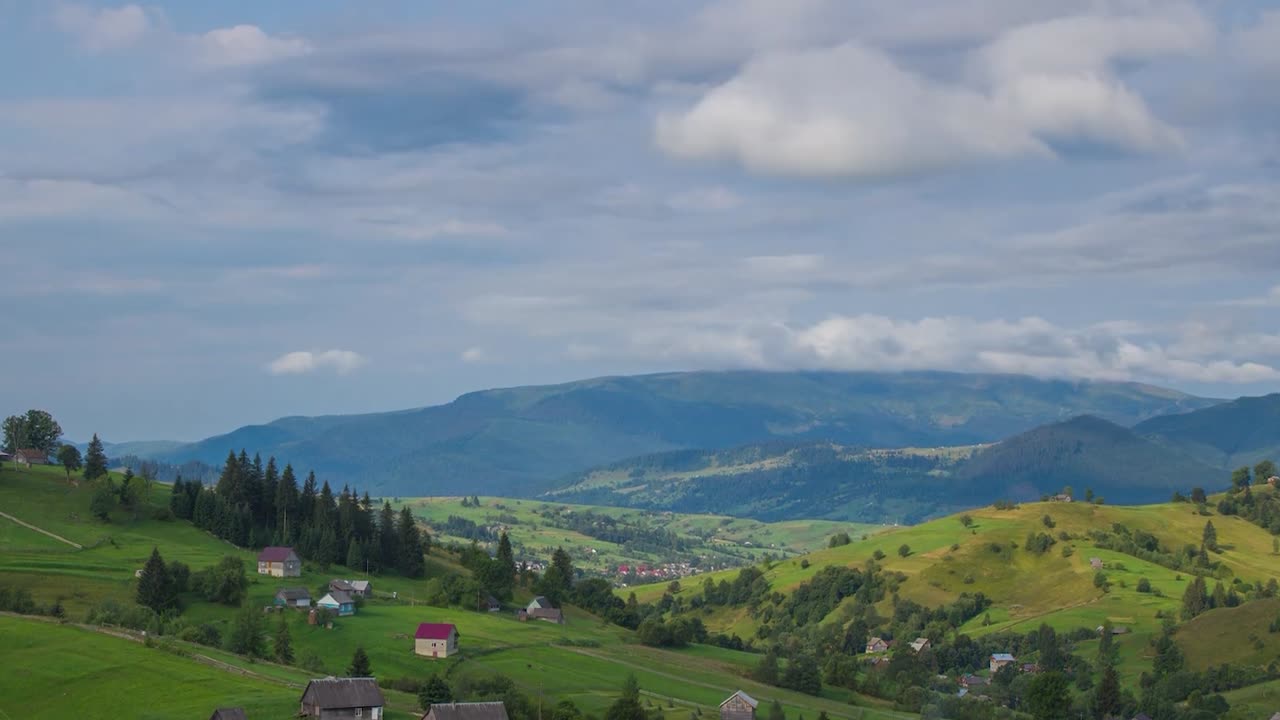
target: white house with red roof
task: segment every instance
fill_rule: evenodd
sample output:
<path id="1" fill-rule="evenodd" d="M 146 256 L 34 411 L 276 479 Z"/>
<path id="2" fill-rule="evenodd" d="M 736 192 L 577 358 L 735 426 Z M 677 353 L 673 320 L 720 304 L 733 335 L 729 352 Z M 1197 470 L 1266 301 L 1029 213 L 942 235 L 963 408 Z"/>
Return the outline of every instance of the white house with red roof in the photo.
<path id="1" fill-rule="evenodd" d="M 422 623 L 418 626 L 415 636 L 415 654 L 435 659 L 446 658 L 458 652 L 457 640 L 458 634 L 455 625 L 447 623 Z"/>

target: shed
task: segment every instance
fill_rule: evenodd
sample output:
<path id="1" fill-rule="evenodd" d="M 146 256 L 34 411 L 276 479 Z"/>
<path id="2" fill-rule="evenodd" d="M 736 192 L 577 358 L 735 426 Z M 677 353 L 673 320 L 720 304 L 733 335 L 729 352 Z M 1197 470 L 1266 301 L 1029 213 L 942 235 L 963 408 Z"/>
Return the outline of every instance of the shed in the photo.
<path id="1" fill-rule="evenodd" d="M 867 643 L 865 650 L 865 652 L 869 654 L 887 651 L 890 647 L 890 643 L 879 637 L 872 637 Z"/>
<path id="2" fill-rule="evenodd" d="M 930 649 L 931 645 L 929 640 L 921 636 L 910 643 L 910 647 L 917 653 Z"/>
<path id="3" fill-rule="evenodd" d="M 274 599 L 274 605 L 282 607 L 305 608 L 311 607 L 311 597 L 309 592 L 306 588 L 300 587 L 285 587 L 278 590 Z"/>
<path id="4" fill-rule="evenodd" d="M 739 690 L 721 703 L 719 707 L 721 720 L 755 720 L 758 703 L 754 698 Z"/>
<path id="5" fill-rule="evenodd" d="M 342 678 L 328 677 L 309 681 L 301 698 L 299 715 L 323 720 L 354 717 L 382 720 L 385 699 L 374 678 Z"/>
<path id="6" fill-rule="evenodd" d="M 432 704 L 429 711 L 423 716 L 422 720 L 508 720 L 508 716 L 503 702 L 472 702 L 470 703 L 440 703 Z"/>
<path id="7" fill-rule="evenodd" d="M 34 465 L 48 465 L 49 461 L 47 453 L 41 450 L 32 448 L 25 448 L 15 450 L 13 457 L 17 463 L 27 467 Z"/>

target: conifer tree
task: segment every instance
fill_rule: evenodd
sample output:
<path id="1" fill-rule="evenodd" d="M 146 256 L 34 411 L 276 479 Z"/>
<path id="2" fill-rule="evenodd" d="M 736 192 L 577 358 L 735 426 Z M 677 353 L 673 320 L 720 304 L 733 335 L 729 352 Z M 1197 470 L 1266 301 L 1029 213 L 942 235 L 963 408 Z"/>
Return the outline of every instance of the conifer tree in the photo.
<path id="1" fill-rule="evenodd" d="M 385 570 L 396 568 L 400 561 L 400 552 L 396 524 L 396 515 L 389 502 L 385 500 L 379 515 L 378 534 L 380 568 Z"/>
<path id="2" fill-rule="evenodd" d="M 433 674 L 421 688 L 418 695 L 421 708 L 425 712 L 429 712 L 432 705 L 440 703 L 449 703 L 454 701 L 452 690 L 447 682 L 437 674 Z"/>
<path id="3" fill-rule="evenodd" d="M 1094 715 L 1098 720 L 1118 716 L 1122 707 L 1121 691 L 1118 674 L 1112 664 L 1108 664 L 1103 668 L 1101 680 L 1095 691 L 1093 705 Z"/>
<path id="4" fill-rule="evenodd" d="M 294 655 L 291 644 L 291 639 L 286 618 L 286 613 L 281 613 L 280 617 L 280 621 L 274 636 L 274 654 L 277 661 L 287 665 L 292 664 L 294 660 Z"/>
<path id="5" fill-rule="evenodd" d="M 84 460 L 84 469 L 83 474 L 86 480 L 93 481 L 108 474 L 107 461 L 103 445 L 96 432 L 89 443 Z"/>
<path id="6" fill-rule="evenodd" d="M 278 514 L 277 525 L 279 542 L 284 545 L 292 545 L 298 536 L 300 518 L 298 512 L 298 488 L 294 472 L 291 465 L 286 464 L 276 488 L 275 510 Z"/>
<path id="7" fill-rule="evenodd" d="M 346 677 L 373 677 L 369 659 L 367 654 L 362 646 L 358 646 L 353 656 L 351 663 L 347 669 Z"/>
<path id="8" fill-rule="evenodd" d="M 638 682 L 634 674 L 629 674 L 624 683 L 621 696 L 606 711 L 605 720 L 646 720 L 646 714 L 640 702 Z"/>
<path id="9" fill-rule="evenodd" d="M 786 720 L 785 713 L 779 701 L 775 700 L 770 705 L 768 716 L 768 720 Z"/>
<path id="10" fill-rule="evenodd" d="M 499 595 L 504 599 L 510 599 L 514 588 L 516 569 L 512 547 L 507 533 L 504 529 L 500 536 L 495 562 L 498 566 L 502 580 Z"/>
<path id="11" fill-rule="evenodd" d="M 400 547 L 400 555 L 399 570 L 405 577 L 414 578 L 421 577 L 425 571 L 425 565 L 423 557 L 424 545 L 415 520 L 409 508 L 406 506 L 402 508 L 396 533 Z"/>
<path id="12" fill-rule="evenodd" d="M 1202 546 L 1211 551 L 1218 551 L 1218 543 L 1216 529 L 1211 521 L 1207 521 L 1202 534 Z"/>
<path id="13" fill-rule="evenodd" d="M 1184 621 L 1192 619 L 1206 610 L 1208 603 L 1205 584 L 1203 577 L 1197 575 L 1184 592 L 1182 603 L 1181 616 Z"/>
<path id="14" fill-rule="evenodd" d="M 153 547 L 153 551 L 143 569 L 138 583 L 136 597 L 138 603 L 160 613 L 172 606 L 174 598 L 171 584 L 166 566 L 157 548 Z"/>

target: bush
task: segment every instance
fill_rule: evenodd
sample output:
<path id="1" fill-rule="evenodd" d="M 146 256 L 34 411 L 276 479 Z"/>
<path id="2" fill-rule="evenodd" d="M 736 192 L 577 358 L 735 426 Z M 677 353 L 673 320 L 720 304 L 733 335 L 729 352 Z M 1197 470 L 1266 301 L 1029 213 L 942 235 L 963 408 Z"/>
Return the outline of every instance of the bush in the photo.
<path id="1" fill-rule="evenodd" d="M 904 544 L 899 547 L 897 552 L 899 556 L 904 558 L 909 556 L 911 553 L 910 545 Z"/>
<path id="2" fill-rule="evenodd" d="M 811 563 L 806 557 L 800 561 L 800 567 L 803 569 L 808 569 Z"/>
<path id="3" fill-rule="evenodd" d="M 1136 588 L 1137 592 L 1142 593 L 1148 593 L 1152 592 L 1152 588 L 1150 582 L 1147 578 L 1143 577 L 1138 580 Z"/>

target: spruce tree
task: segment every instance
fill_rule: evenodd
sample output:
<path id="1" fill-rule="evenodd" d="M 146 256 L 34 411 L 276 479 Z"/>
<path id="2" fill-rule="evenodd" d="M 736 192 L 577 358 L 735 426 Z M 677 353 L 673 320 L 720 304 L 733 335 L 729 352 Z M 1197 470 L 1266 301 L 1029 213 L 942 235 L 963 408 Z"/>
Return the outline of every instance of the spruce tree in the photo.
<path id="1" fill-rule="evenodd" d="M 400 555 L 396 524 L 396 515 L 389 502 L 385 500 L 380 512 L 377 531 L 378 535 L 378 554 L 380 569 L 387 570 L 395 568 L 399 565 Z"/>
<path id="2" fill-rule="evenodd" d="M 786 720 L 785 713 L 779 701 L 775 700 L 770 704 L 767 720 Z"/>
<path id="3" fill-rule="evenodd" d="M 1227 607 L 1227 596 L 1223 585 L 1220 580 L 1216 585 L 1210 601 L 1209 608 L 1215 609 Z"/>
<path id="4" fill-rule="evenodd" d="M 372 677 L 373 675 L 368 656 L 363 647 L 359 646 L 355 651 L 351 663 L 347 669 L 346 677 Z"/>
<path id="5" fill-rule="evenodd" d="M 298 489 L 295 475 L 291 465 L 286 464 L 276 488 L 275 509 L 278 514 L 277 523 L 277 538 L 282 545 L 292 545 L 298 536 L 299 531 L 298 498 Z"/>
<path id="6" fill-rule="evenodd" d="M 364 568 L 362 547 L 358 539 L 353 536 L 348 545 L 345 565 L 349 568 L 356 570 L 361 570 Z"/>
<path id="7" fill-rule="evenodd" d="M 499 567 L 503 578 L 500 595 L 504 599 L 509 599 L 512 595 L 514 587 L 516 568 L 512 547 L 507 533 L 503 531 L 500 536 L 498 548 L 495 560 Z"/>
<path id="8" fill-rule="evenodd" d="M 115 508 L 116 496 L 113 484 L 108 476 L 105 482 L 98 486 L 91 499 L 90 510 L 94 517 L 104 522 L 110 522 L 110 512 Z"/>
<path id="9" fill-rule="evenodd" d="M 86 480 L 92 481 L 107 475 L 107 458 L 101 441 L 95 432 L 85 454 L 83 475 Z"/>
<path id="10" fill-rule="evenodd" d="M 605 720 L 646 720 L 646 714 L 640 702 L 638 682 L 634 674 L 629 674 L 624 683 L 621 696 L 606 711 Z"/>
<path id="11" fill-rule="evenodd" d="M 166 566 L 157 548 L 153 547 L 153 551 L 143 569 L 138 583 L 136 597 L 138 603 L 160 613 L 173 605 L 173 593 Z"/>
<path id="12" fill-rule="evenodd" d="M 1184 592 L 1182 603 L 1181 616 L 1184 621 L 1189 620 L 1204 612 L 1208 603 L 1204 579 L 1197 575 Z"/>
<path id="13" fill-rule="evenodd" d="M 288 665 L 293 663 L 294 659 L 294 654 L 291 645 L 291 639 L 286 618 L 286 613 L 281 613 L 279 624 L 274 637 L 274 652 L 276 660 L 281 663 Z"/>
<path id="14" fill-rule="evenodd" d="M 1203 547 L 1211 551 L 1218 551 L 1218 543 L 1216 529 L 1211 521 L 1207 521 L 1202 534 L 1202 543 Z"/>
<path id="15" fill-rule="evenodd" d="M 1118 716 L 1122 707 L 1121 690 L 1118 675 L 1114 667 L 1109 664 L 1103 668 L 1101 680 L 1095 691 L 1093 706 L 1095 719 L 1101 720 L 1105 718 Z"/>
<path id="16" fill-rule="evenodd" d="M 423 543 L 417 525 L 409 508 L 406 506 L 402 508 L 396 533 L 400 547 L 400 555 L 399 570 L 405 577 L 414 578 L 421 577 L 425 571 L 425 565 L 423 557 Z"/>

